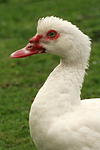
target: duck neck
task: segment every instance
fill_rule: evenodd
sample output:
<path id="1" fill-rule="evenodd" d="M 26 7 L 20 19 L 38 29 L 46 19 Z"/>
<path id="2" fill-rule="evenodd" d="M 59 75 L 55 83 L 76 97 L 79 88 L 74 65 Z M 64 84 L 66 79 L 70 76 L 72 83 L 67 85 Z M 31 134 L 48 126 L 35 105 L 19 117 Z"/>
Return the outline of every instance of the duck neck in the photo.
<path id="1" fill-rule="evenodd" d="M 69 65 L 64 59 L 63 60 L 62 58 L 60 63 L 53 71 L 49 76 L 48 78 L 40 90 L 36 97 L 34 105 L 36 103 L 40 104 L 36 106 L 40 107 L 39 108 L 39 110 L 42 109 L 41 112 L 45 110 L 47 115 L 47 112 L 51 114 L 51 111 L 53 114 L 53 110 L 55 114 L 55 109 L 58 116 L 59 115 L 64 114 L 64 112 L 69 112 L 73 110 L 75 108 L 72 106 L 77 106 L 81 104 L 80 100 L 80 96 L 81 92 L 80 92 L 82 85 L 83 80 L 85 72 L 85 70 L 80 68 Z M 47 106 L 49 107 L 46 107 Z M 44 116 L 44 113 L 43 114 Z"/>
<path id="2" fill-rule="evenodd" d="M 67 89 L 65 90 L 68 96 L 66 99 L 71 105 L 79 105 L 80 103 L 80 98 L 82 85 L 84 78 L 86 65 L 81 64 L 83 65 L 80 64 L 82 63 L 77 64 L 76 62 L 76 64 L 72 64 L 68 63 L 65 59 L 61 58 L 60 63 L 59 67 L 58 65 L 59 70 L 62 70 L 65 83 Z"/>

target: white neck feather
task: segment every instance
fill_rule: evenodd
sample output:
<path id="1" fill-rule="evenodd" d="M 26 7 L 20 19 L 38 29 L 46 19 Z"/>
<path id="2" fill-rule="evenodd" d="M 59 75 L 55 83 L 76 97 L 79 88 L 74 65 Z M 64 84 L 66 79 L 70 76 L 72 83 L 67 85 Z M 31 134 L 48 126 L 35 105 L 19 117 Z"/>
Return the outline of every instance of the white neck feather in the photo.
<path id="1" fill-rule="evenodd" d="M 43 86 L 38 93 L 35 99 L 34 105 L 36 102 L 40 107 L 41 111 L 40 109 L 41 115 L 43 110 L 43 115 L 53 114 L 53 111 L 57 113 L 55 115 L 59 116 L 60 115 L 73 110 L 74 106 L 80 105 L 80 92 L 82 84 L 85 71 L 84 69 L 78 68 L 77 70 L 77 66 L 75 69 L 75 66 L 73 67 L 67 65 L 65 61 L 61 59 L 61 61 L 60 63 L 53 71 L 49 76 Z M 46 114 L 44 113 L 46 110 Z"/>

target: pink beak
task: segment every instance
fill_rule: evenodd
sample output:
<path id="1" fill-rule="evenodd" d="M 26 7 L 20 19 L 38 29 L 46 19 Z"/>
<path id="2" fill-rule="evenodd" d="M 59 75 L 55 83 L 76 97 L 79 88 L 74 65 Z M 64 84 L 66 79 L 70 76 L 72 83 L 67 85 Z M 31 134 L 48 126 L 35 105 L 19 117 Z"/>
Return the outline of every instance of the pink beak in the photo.
<path id="1" fill-rule="evenodd" d="M 10 56 L 10 58 L 20 58 L 25 57 L 36 54 L 45 53 L 45 48 L 44 47 L 39 45 L 39 42 L 42 37 L 42 35 L 38 35 L 36 36 L 35 36 L 28 41 L 31 42 L 27 44 L 26 47 L 23 48 L 17 51 L 13 52 Z"/>

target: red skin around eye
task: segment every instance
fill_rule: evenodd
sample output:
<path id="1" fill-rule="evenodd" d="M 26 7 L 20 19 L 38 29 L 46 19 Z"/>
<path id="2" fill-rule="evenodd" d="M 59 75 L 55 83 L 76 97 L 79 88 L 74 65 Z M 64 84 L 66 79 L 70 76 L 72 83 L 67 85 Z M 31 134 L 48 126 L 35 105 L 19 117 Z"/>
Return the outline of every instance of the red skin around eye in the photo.
<path id="1" fill-rule="evenodd" d="M 60 35 L 57 31 L 53 30 L 49 30 L 46 35 L 45 39 L 50 40 L 56 40 Z M 53 32 L 55 33 L 55 36 L 54 37 L 50 37 L 50 33 Z"/>

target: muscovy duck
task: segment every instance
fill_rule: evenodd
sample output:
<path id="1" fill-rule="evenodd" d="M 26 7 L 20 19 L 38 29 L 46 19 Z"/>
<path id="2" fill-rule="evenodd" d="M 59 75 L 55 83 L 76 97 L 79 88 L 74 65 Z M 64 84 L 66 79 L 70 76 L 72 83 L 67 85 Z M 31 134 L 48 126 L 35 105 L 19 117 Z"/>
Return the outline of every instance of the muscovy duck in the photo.
<path id="1" fill-rule="evenodd" d="M 33 140 L 38 150 L 100 150 L 100 99 L 91 99 L 81 100 L 80 97 L 81 92 L 80 92 L 84 78 L 85 70 L 88 66 L 88 60 L 90 55 L 91 47 L 91 43 L 89 37 L 83 33 L 74 25 L 67 21 L 53 16 L 43 18 L 38 20 L 37 32 L 35 36 L 29 40 L 29 43 L 22 49 L 15 52 L 11 54 L 11 58 L 19 58 L 28 56 L 36 54 L 47 53 L 55 54 L 61 57 L 60 63 L 53 71 L 49 76 L 44 84 L 39 91 L 31 107 L 29 118 L 30 132 Z"/>

